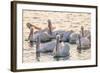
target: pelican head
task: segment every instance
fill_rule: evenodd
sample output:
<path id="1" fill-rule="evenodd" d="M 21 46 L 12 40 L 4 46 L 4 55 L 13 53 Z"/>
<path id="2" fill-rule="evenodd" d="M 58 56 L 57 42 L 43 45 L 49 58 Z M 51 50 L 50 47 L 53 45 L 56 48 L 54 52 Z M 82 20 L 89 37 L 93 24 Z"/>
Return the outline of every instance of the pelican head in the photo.
<path id="1" fill-rule="evenodd" d="M 32 25 L 31 23 L 27 23 L 26 25 L 29 29 L 33 26 Z"/>

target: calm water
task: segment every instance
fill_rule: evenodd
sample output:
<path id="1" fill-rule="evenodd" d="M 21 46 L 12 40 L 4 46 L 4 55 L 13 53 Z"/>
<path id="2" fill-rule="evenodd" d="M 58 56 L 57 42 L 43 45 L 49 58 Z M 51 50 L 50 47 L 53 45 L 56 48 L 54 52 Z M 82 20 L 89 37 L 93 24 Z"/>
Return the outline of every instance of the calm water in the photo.
<path id="1" fill-rule="evenodd" d="M 86 30 L 90 30 L 91 28 L 91 14 L 89 13 L 79 13 L 71 12 L 73 13 L 69 12 L 54 12 L 50 11 L 52 12 L 46 11 L 48 12 L 40 11 L 33 11 L 35 10 L 31 11 L 25 10 L 23 11 L 23 50 L 22 48 L 23 52 L 23 63 L 33 63 L 37 61 L 36 58 L 36 51 L 35 46 L 32 48 L 30 48 L 27 41 L 24 41 L 27 37 L 28 39 L 29 32 L 30 32 L 28 28 L 26 27 L 26 23 L 28 23 L 28 22 L 33 24 L 37 26 L 42 28 L 43 29 L 47 27 L 48 25 L 47 20 L 50 19 L 51 19 L 52 25 L 57 28 L 54 30 L 63 30 L 67 31 L 72 30 L 76 32 L 80 32 L 80 27 L 83 26 L 84 26 Z M 77 48 L 77 45 L 73 45 L 69 44 L 70 46 L 70 55 L 68 59 L 66 60 L 83 60 L 90 59 L 91 57 L 91 49 L 84 50 L 83 49 L 81 54 L 79 53 L 78 52 L 76 48 Z M 53 57 L 51 53 L 45 54 L 41 53 L 40 58 L 40 62 L 52 61 L 56 61 L 55 60 Z"/>

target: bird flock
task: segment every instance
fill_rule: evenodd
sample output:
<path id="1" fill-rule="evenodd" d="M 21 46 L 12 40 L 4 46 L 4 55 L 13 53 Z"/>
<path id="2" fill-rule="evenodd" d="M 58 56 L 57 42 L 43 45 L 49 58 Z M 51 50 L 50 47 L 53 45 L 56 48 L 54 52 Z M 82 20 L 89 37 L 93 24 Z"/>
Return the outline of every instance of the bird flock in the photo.
<path id="1" fill-rule="evenodd" d="M 69 58 L 70 54 L 70 49 L 71 49 L 69 44 L 76 44 L 77 46 L 77 48 L 76 48 L 79 53 L 81 53 L 82 50 L 85 50 L 90 48 L 91 46 L 91 34 L 89 30 L 85 30 L 83 26 L 80 27 L 80 33 L 77 33 L 71 30 L 71 31 L 58 30 L 54 31 L 52 28 L 52 25 L 51 20 L 47 20 L 48 24 L 48 28 L 41 30 L 40 30 L 36 32 L 34 32 L 33 28 L 31 28 L 33 25 L 29 23 L 26 24 L 27 26 L 30 30 L 30 34 L 28 39 L 30 42 L 32 48 L 35 44 L 36 46 L 36 60 L 39 61 L 40 61 L 41 56 L 41 52 L 42 53 L 48 54 L 46 53 L 51 53 L 51 54 L 55 60 L 56 58 L 57 62 L 58 60 L 62 59 L 64 60 Z M 41 28 L 36 28 L 39 29 Z"/>

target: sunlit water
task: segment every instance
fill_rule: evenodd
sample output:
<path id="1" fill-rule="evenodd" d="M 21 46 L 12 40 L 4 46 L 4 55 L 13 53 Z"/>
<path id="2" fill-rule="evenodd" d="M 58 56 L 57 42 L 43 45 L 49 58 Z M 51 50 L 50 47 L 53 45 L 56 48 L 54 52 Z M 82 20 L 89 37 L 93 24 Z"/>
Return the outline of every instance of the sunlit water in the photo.
<path id="1" fill-rule="evenodd" d="M 37 26 L 43 28 L 41 29 L 47 28 L 48 25 L 47 20 L 50 19 L 51 19 L 52 25 L 56 27 L 55 31 L 56 30 L 63 30 L 67 31 L 72 30 L 76 32 L 80 32 L 80 27 L 83 26 L 85 26 L 83 27 L 87 30 L 91 30 L 91 14 L 89 13 L 69 12 L 57 12 L 49 11 L 51 12 L 47 11 L 46 12 L 44 11 L 33 11 L 35 10 L 31 11 L 25 10 L 23 12 L 23 46 L 22 51 L 23 49 L 22 53 L 23 63 L 32 63 L 37 62 L 36 57 L 36 50 L 35 46 L 31 48 L 29 46 L 27 41 L 25 41 L 26 37 L 27 39 L 30 31 L 26 26 L 26 22 L 27 24 L 28 22 L 33 24 Z M 90 48 L 86 50 L 82 50 L 81 54 L 80 52 L 79 54 L 77 50 L 77 46 L 75 43 L 74 45 L 70 44 L 69 43 L 70 47 L 70 55 L 68 59 L 64 59 L 67 60 L 84 60 L 91 59 L 91 48 Z M 53 58 L 53 54 L 51 53 L 41 53 L 40 55 L 40 59 L 39 57 L 40 61 L 39 62 L 55 61 L 57 61 Z M 62 58 L 61 60 L 63 60 Z"/>

